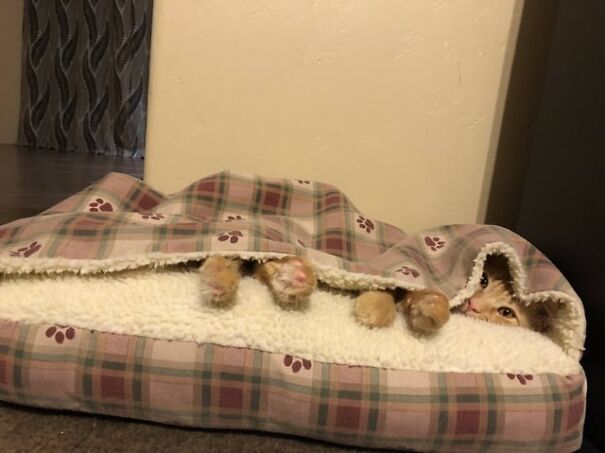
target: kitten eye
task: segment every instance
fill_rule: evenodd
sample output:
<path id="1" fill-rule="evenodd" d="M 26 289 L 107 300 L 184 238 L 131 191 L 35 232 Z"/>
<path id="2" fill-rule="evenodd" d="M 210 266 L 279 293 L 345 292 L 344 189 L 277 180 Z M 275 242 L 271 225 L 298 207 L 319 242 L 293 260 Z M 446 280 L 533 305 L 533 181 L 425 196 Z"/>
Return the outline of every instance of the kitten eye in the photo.
<path id="1" fill-rule="evenodd" d="M 483 271 L 480 281 L 480 286 L 485 289 L 488 285 L 489 281 L 487 274 L 484 272 Z"/>
<path id="2" fill-rule="evenodd" d="M 502 316 L 506 318 L 516 318 L 516 313 L 511 308 L 504 306 L 498 308 L 498 313 Z"/>

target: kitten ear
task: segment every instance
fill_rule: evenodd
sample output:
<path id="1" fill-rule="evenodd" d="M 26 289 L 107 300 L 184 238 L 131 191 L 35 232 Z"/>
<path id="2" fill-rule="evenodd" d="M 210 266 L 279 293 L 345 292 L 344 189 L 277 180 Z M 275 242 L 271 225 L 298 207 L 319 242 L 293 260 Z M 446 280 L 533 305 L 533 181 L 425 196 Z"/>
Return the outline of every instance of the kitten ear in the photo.
<path id="1" fill-rule="evenodd" d="M 529 305 L 528 307 L 530 311 L 530 320 L 533 330 L 542 333 L 546 332 L 550 328 L 553 319 L 557 314 L 560 308 L 559 303 L 550 299 L 543 302 L 536 302 Z"/>

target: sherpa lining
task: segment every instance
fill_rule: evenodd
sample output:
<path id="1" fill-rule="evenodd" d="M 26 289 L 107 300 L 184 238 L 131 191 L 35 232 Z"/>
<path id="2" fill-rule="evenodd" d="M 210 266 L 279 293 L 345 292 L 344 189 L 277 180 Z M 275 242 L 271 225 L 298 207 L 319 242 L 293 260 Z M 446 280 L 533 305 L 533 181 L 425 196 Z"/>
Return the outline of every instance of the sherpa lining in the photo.
<path id="1" fill-rule="evenodd" d="M 500 242 L 492 242 L 482 247 L 473 262 L 472 270 L 466 285 L 449 301 L 451 309 L 460 305 L 478 289 L 485 262 L 489 255 L 503 255 L 507 260 L 516 299 L 525 304 L 537 303 L 549 300 L 558 302 L 560 308 L 553 320 L 551 327 L 544 334 L 561 347 L 571 357 L 577 360 L 581 357 L 585 337 L 586 323 L 583 307 L 577 299 L 561 291 L 542 291 L 531 293 L 526 292 L 526 274 L 514 249 L 507 244 Z M 0 259 L 0 268 L 9 275 L 25 275 L 33 273 L 51 276 L 64 273 L 86 276 L 98 274 L 103 275 L 138 269 L 160 269 L 172 265 L 201 260 L 210 255 L 222 255 L 261 262 L 282 257 L 285 254 L 249 252 L 228 253 L 214 252 L 198 252 L 183 254 L 169 254 L 156 253 L 141 257 L 134 257 L 129 259 L 97 260 L 40 259 L 33 261 L 11 258 Z M 408 290 L 416 290 L 424 286 L 392 278 L 354 272 L 314 263 L 318 280 L 333 288 L 349 290 L 383 289 L 399 287 Z"/>
<path id="2" fill-rule="evenodd" d="M 115 274 L 80 276 L 68 274 L 47 276 L 31 275 L 26 277 L 8 276 L 3 278 L 0 294 L 0 316 L 7 320 L 34 323 L 67 325 L 106 332 L 144 336 L 154 338 L 242 347 L 291 354 L 308 359 L 341 364 L 430 371 L 505 373 L 552 373 L 567 375 L 581 372 L 578 362 L 564 353 L 561 348 L 540 334 L 525 329 L 495 325 L 454 314 L 440 333 L 432 337 L 420 337 L 410 333 L 400 314 L 393 326 L 381 329 L 369 329 L 358 324 L 352 315 L 353 295 L 320 289 L 313 294 L 308 308 L 302 312 L 285 310 L 275 305 L 267 288 L 255 279 L 247 277 L 242 280 L 234 306 L 224 309 L 213 308 L 204 300 L 197 272 L 171 267 L 162 269 L 146 269 Z"/>

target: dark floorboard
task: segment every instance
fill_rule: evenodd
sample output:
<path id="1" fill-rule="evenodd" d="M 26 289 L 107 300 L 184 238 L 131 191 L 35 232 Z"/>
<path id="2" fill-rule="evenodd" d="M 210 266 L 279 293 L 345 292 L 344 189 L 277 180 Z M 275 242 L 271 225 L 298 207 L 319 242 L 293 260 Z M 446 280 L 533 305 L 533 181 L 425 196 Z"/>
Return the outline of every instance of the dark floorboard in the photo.
<path id="1" fill-rule="evenodd" d="M 82 189 L 111 172 L 125 173 L 143 179 L 143 159 L 130 159 L 108 156 L 69 152 L 62 152 L 44 149 L 32 150 L 9 145 L 0 145 L 0 225 L 19 218 L 33 216 L 47 209 L 68 196 Z"/>

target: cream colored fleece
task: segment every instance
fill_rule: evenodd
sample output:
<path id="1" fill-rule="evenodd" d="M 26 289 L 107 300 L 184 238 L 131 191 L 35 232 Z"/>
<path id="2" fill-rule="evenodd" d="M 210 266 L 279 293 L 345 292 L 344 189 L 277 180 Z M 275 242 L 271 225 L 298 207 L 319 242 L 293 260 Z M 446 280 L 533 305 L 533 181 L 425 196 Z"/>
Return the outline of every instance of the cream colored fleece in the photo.
<path id="1" fill-rule="evenodd" d="M 355 365 L 434 371 L 468 372 L 555 373 L 566 375 L 580 371 L 580 364 L 549 339 L 537 333 L 523 329 L 494 325 L 454 314 L 441 332 L 432 337 L 418 337 L 409 332 L 400 314 L 393 326 L 381 329 L 370 329 L 357 324 L 352 315 L 353 296 L 318 289 L 313 295 L 308 309 L 303 312 L 283 310 L 274 303 L 268 290 L 259 282 L 249 277 L 242 280 L 235 304 L 226 310 L 210 307 L 203 298 L 197 273 L 168 267 L 164 269 L 146 269 L 115 274 L 76 275 L 68 274 L 54 275 L 4 276 L 0 285 L 0 318 L 30 323 L 62 324 L 108 332 L 252 348 L 273 352 L 286 353 L 314 360 Z"/>

